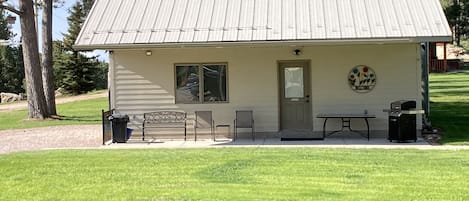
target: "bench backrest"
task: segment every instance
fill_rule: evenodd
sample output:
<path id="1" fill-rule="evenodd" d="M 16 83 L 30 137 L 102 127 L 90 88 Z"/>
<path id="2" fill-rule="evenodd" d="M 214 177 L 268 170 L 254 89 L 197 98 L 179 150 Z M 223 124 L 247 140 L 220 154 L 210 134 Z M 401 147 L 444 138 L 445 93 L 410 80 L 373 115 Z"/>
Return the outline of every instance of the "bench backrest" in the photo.
<path id="1" fill-rule="evenodd" d="M 144 113 L 144 120 L 145 124 L 185 124 L 186 122 L 186 114 L 185 112 L 171 111 L 158 111 L 154 112 Z"/>

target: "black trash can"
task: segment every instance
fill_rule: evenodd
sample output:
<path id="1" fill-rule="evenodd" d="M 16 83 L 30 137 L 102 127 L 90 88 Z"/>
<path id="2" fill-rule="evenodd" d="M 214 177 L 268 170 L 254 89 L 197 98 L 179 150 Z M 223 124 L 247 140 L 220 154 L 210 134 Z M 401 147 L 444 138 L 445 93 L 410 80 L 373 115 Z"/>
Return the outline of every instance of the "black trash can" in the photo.
<path id="1" fill-rule="evenodd" d="M 113 142 L 122 143 L 126 143 L 127 139 L 127 124 L 129 121 L 129 116 L 127 115 L 118 114 L 114 114 L 110 116 L 109 119 L 112 123 L 112 130 Z"/>

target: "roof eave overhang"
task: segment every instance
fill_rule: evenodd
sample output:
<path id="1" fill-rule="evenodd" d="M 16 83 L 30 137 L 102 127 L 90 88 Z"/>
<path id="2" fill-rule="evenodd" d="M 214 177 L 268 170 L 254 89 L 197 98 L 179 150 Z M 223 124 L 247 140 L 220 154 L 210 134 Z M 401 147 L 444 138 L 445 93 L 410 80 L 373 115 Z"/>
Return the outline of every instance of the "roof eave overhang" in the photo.
<path id="1" fill-rule="evenodd" d="M 364 39 L 328 39 L 320 40 L 322 39 L 314 40 L 282 40 L 260 41 L 231 41 L 209 42 L 172 43 L 152 43 L 130 44 L 97 44 L 85 45 L 79 44 L 72 46 L 77 50 L 104 50 L 127 49 L 139 49 L 162 48 L 178 48 L 201 47 L 256 47 L 301 46 L 324 45 L 354 45 L 377 44 L 388 44 L 411 43 L 434 42 L 448 42 L 452 41 L 452 36 L 432 36 L 430 37 L 397 38 L 386 38 Z"/>

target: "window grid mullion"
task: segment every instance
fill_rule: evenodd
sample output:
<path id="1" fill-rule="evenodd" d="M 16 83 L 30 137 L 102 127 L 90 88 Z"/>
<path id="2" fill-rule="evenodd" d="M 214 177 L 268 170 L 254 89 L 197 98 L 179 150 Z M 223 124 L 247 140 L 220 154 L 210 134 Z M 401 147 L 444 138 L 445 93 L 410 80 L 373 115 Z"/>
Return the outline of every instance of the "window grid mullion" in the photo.
<path id="1" fill-rule="evenodd" d="M 204 98 L 205 94 L 204 89 L 204 75 L 203 66 L 202 64 L 198 64 L 199 68 L 199 101 L 200 103 L 204 103 Z"/>

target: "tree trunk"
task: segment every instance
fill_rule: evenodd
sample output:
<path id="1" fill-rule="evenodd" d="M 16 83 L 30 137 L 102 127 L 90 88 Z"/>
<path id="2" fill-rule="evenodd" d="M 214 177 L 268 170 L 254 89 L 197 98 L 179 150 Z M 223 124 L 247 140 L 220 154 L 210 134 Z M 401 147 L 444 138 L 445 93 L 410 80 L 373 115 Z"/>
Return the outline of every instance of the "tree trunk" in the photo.
<path id="1" fill-rule="evenodd" d="M 460 27 L 459 22 L 460 24 L 459 19 L 459 15 L 456 19 L 456 22 L 454 28 L 454 32 L 455 30 L 454 37 L 456 38 L 454 38 L 457 46 L 459 46 L 460 42 L 460 38 L 459 25 Z"/>
<path id="2" fill-rule="evenodd" d="M 28 113 L 29 118 L 43 119 L 48 117 L 47 109 L 42 82 L 41 69 L 39 57 L 38 48 L 37 32 L 35 26 L 35 18 L 33 8 L 33 4 L 32 0 L 19 0 L 19 10 L 23 12 L 20 18 L 22 38 L 24 63 L 26 83 L 29 114 Z"/>
<path id="3" fill-rule="evenodd" d="M 44 4 L 43 6 L 42 25 L 42 31 L 43 43 L 42 47 L 43 51 L 42 60 L 42 73 L 43 85 L 45 97 L 47 108 L 47 113 L 50 115 L 56 115 L 55 90 L 54 78 L 53 69 L 53 63 L 52 56 L 53 52 L 52 47 L 52 0 L 43 0 Z"/>

